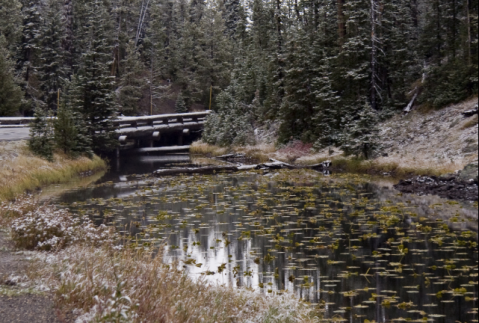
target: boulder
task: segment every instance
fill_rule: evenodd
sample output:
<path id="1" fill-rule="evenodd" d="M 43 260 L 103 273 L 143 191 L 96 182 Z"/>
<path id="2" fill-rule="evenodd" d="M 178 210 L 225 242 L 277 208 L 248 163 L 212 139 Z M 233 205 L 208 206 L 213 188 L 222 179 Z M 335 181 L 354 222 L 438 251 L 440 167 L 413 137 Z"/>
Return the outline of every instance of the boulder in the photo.
<path id="1" fill-rule="evenodd" d="M 474 163 L 473 163 L 466 165 L 462 171 L 460 171 L 459 175 L 459 179 L 460 181 L 469 182 L 470 179 L 472 179 L 476 181 L 477 183 L 478 171 L 478 163 L 476 162 Z"/>

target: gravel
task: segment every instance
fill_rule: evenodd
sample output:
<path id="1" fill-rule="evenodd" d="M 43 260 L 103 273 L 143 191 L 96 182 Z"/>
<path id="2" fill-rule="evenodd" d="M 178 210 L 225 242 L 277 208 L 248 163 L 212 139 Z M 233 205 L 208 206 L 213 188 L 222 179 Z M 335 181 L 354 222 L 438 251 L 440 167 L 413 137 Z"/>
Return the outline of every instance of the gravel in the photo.
<path id="1" fill-rule="evenodd" d="M 28 261 L 24 254 L 14 252 L 10 243 L 6 236 L 6 233 L 0 231 L 0 289 L 9 289 L 16 294 L 20 294 L 16 296 L 12 296 L 0 294 L 0 323 L 42 323 L 73 322 L 72 318 L 65 315 L 54 308 L 54 302 L 51 295 L 42 295 L 23 293 L 20 288 L 16 286 L 15 280 L 10 278 L 23 276 L 28 265 Z"/>

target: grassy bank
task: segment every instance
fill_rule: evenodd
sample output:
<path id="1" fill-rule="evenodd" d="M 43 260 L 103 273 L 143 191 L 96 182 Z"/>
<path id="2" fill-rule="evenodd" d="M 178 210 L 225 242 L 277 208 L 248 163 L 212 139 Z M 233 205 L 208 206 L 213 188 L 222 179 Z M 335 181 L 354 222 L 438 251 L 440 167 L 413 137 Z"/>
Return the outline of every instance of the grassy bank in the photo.
<path id="1" fill-rule="evenodd" d="M 450 164 L 440 165 L 432 165 L 430 166 L 411 163 L 411 166 L 403 165 L 399 162 L 381 160 L 380 158 L 372 160 L 363 160 L 352 158 L 339 157 L 339 158 L 332 158 L 333 166 L 333 170 L 350 173 L 376 175 L 388 174 L 397 177 L 401 178 L 416 175 L 421 175 L 430 176 L 435 175 L 437 176 L 453 172 L 457 169 L 457 165 Z"/>
<path id="2" fill-rule="evenodd" d="M 83 173 L 96 172 L 107 168 L 106 162 L 96 155 L 91 159 L 84 157 L 73 159 L 61 154 L 54 154 L 54 162 L 49 162 L 32 154 L 29 150 L 25 141 L 17 142 L 0 142 L 0 156 L 2 160 L 0 167 L 0 201 L 5 200 L 10 200 L 23 193 L 33 191 L 41 187 L 51 184 L 66 182 L 74 178 Z"/>
<path id="3" fill-rule="evenodd" d="M 332 161 L 332 171 L 343 172 L 358 174 L 381 175 L 385 173 L 398 177 L 404 177 L 416 175 L 440 175 L 453 172 L 464 167 L 463 163 L 457 163 L 446 161 L 433 163 L 419 159 L 413 158 L 401 158 L 379 157 L 375 159 L 367 160 L 350 157 L 345 157 L 338 148 L 327 148 L 320 152 L 312 153 L 306 144 L 302 146 L 297 144 L 296 147 L 284 147 L 281 149 L 277 149 L 272 145 L 264 145 L 240 147 L 221 147 L 209 145 L 200 141 L 193 143 L 190 153 L 203 156 L 214 157 L 229 153 L 243 153 L 247 157 L 252 159 L 259 163 L 268 161 L 271 158 L 298 165 L 313 165 L 328 160 Z"/>
<path id="4" fill-rule="evenodd" d="M 271 156 L 276 150 L 274 145 L 266 144 L 251 146 L 223 147 L 208 144 L 201 141 L 197 141 L 192 144 L 190 149 L 190 153 L 194 155 L 209 157 L 216 157 L 227 154 L 232 153 L 245 154 L 245 156 L 254 160 L 260 163 L 268 161 Z"/>

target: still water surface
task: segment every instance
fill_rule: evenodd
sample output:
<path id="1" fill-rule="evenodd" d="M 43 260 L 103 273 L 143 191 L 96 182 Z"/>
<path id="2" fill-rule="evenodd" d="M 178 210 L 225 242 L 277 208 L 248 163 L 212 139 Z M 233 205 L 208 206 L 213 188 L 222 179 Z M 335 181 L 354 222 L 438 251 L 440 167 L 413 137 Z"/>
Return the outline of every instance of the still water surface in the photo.
<path id="1" fill-rule="evenodd" d="M 89 215 L 98 223 L 113 225 L 121 232 L 140 238 L 143 243 L 155 245 L 164 250 L 165 261 L 184 269 L 193 277 L 204 277 L 214 283 L 251 288 L 265 294 L 290 292 L 324 310 L 326 317 L 337 321 L 362 322 L 366 320 L 381 322 L 404 321 L 429 322 L 477 322 L 477 276 L 478 272 L 477 225 L 477 206 L 436 198 L 402 194 L 390 188 L 390 184 L 352 175 L 334 175 L 330 177 L 311 171 L 281 171 L 154 178 L 150 173 L 159 168 L 195 165 L 188 155 L 152 156 L 122 159 L 103 177 L 87 187 L 70 189 L 55 199 L 56 203 Z"/>

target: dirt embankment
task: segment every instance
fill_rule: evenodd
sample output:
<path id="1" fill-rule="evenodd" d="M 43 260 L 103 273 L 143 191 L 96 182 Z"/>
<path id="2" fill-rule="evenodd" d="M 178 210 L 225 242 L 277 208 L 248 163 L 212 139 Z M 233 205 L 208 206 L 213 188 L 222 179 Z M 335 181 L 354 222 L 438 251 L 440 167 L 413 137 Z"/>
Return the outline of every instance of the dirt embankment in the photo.
<path id="1" fill-rule="evenodd" d="M 402 165 L 408 165 L 420 168 L 425 166 L 434 167 L 448 171 L 461 170 L 467 165 L 478 160 L 478 115 L 476 114 L 467 117 L 462 114 L 477 105 L 477 97 L 461 103 L 449 106 L 440 110 L 424 111 L 413 111 L 407 115 L 397 115 L 381 125 L 380 137 L 383 145 L 383 152 L 386 156 L 378 158 L 378 162 L 386 162 L 395 161 Z"/>

